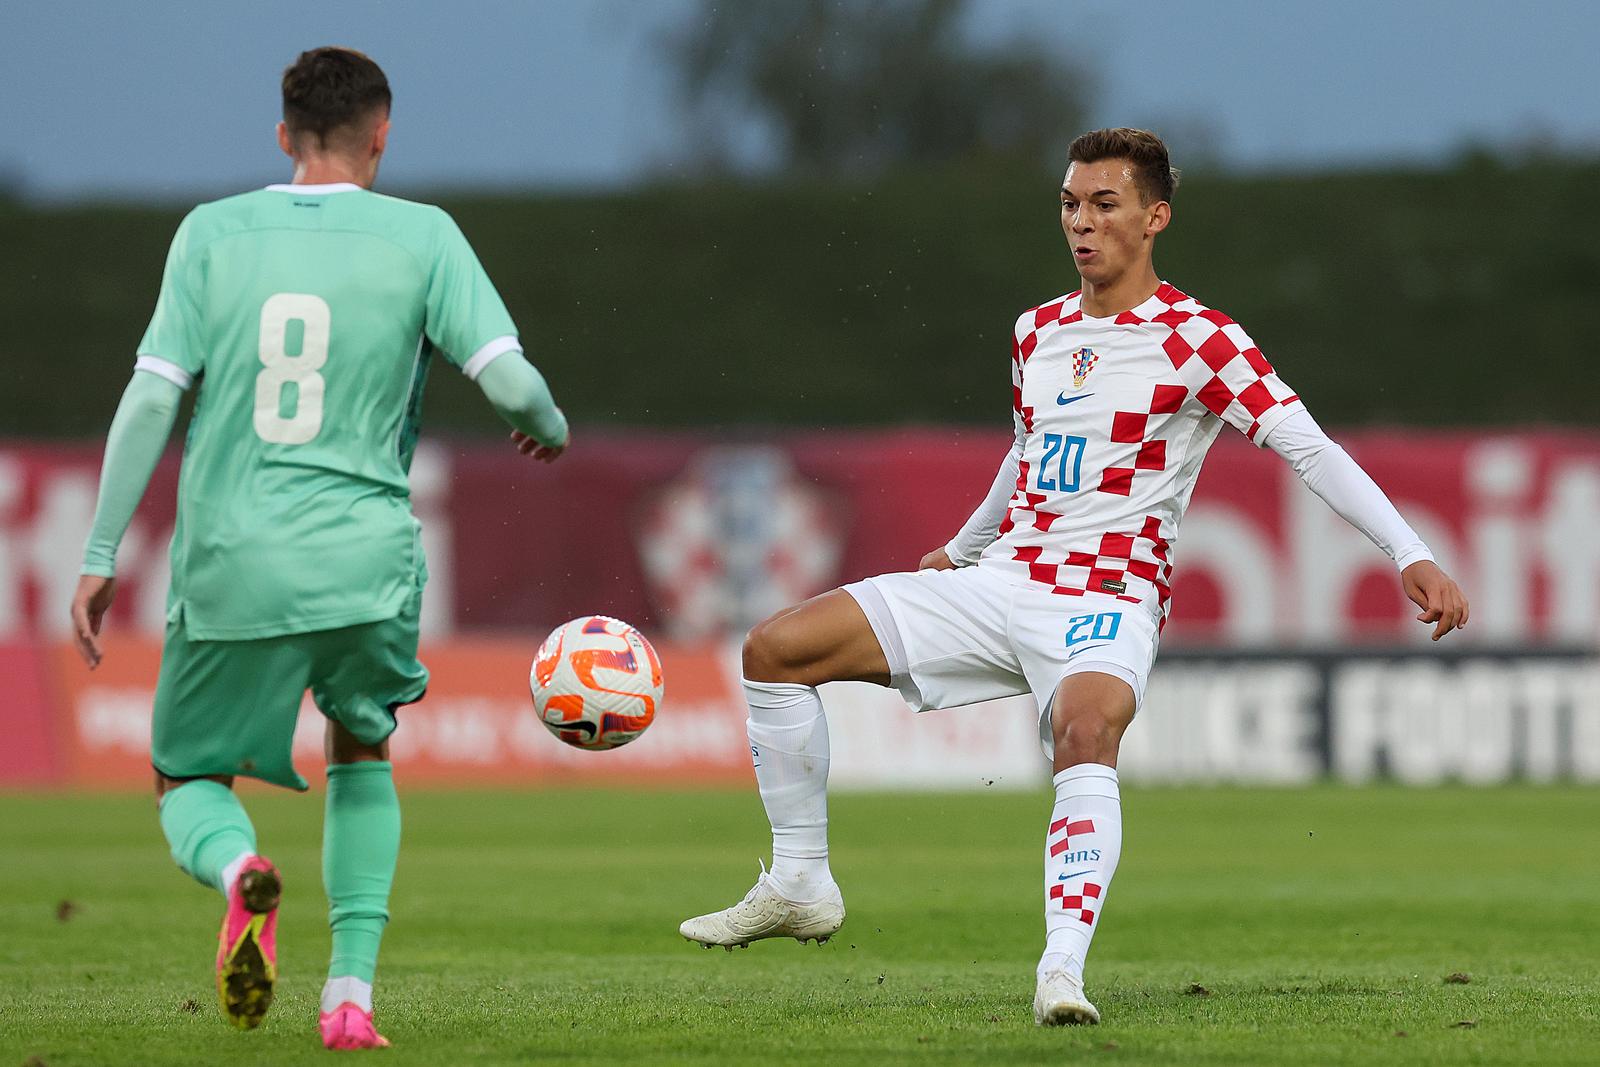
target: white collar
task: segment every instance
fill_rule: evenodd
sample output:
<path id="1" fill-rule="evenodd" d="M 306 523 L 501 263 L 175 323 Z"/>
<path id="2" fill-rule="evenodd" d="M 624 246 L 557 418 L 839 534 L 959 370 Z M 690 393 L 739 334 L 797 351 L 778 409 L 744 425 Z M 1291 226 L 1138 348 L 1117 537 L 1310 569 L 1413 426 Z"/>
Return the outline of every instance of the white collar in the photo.
<path id="1" fill-rule="evenodd" d="M 362 187 L 354 183 L 345 182 L 320 184 L 297 184 L 287 183 L 271 184 L 265 187 L 266 191 L 287 192 L 316 195 L 352 191 L 360 191 Z"/>

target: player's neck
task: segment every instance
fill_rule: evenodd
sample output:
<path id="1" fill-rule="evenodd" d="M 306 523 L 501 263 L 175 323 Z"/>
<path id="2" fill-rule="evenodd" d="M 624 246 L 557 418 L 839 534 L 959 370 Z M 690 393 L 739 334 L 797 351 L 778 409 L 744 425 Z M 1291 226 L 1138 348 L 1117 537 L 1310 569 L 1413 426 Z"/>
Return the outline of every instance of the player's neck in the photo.
<path id="1" fill-rule="evenodd" d="M 376 177 L 376 167 L 357 163 L 351 160 L 335 156 L 296 157 L 292 182 L 297 185 L 326 185 L 347 183 L 370 189 Z"/>
<path id="2" fill-rule="evenodd" d="M 1159 288 L 1160 280 L 1151 263 L 1146 263 L 1143 270 L 1131 271 L 1115 279 L 1100 283 L 1095 283 L 1083 278 L 1080 309 L 1085 316 L 1097 318 L 1111 317 L 1133 309 L 1148 300 Z"/>

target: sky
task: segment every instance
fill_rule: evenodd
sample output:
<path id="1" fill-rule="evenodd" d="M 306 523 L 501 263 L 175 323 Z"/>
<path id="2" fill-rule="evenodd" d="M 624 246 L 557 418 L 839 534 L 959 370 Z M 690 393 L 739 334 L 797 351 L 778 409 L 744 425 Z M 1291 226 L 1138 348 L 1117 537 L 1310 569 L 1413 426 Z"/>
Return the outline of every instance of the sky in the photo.
<path id="1" fill-rule="evenodd" d="M 0 66 L 0 184 L 43 202 L 103 199 L 178 201 L 286 179 L 288 169 L 273 140 L 280 71 L 303 48 L 332 42 L 362 48 L 384 65 L 395 91 L 395 126 L 382 178 L 388 188 L 617 188 L 671 172 L 679 157 L 676 100 L 663 37 L 699 7 L 694 0 L 458 0 L 449 5 L 391 0 L 280 0 L 274 3 L 81 0 L 17 4 L 6 14 L 6 62 Z M 1533 145 L 1600 156 L 1600 95 L 1586 74 L 1600 45 L 1600 2 L 1529 0 L 1517 6 L 1473 0 L 1343 0 L 1313 3 L 1222 0 L 1109 7 L 1072 0 L 971 0 L 969 33 L 996 48 L 1021 35 L 1087 72 L 1096 90 L 1089 115 L 1094 125 L 1144 125 L 1173 132 L 1173 146 L 1240 172 L 1362 167 L 1395 160 L 1424 165 L 1446 163 L 1473 142 L 1512 149 Z M 760 159 L 760 130 L 745 131 Z"/>

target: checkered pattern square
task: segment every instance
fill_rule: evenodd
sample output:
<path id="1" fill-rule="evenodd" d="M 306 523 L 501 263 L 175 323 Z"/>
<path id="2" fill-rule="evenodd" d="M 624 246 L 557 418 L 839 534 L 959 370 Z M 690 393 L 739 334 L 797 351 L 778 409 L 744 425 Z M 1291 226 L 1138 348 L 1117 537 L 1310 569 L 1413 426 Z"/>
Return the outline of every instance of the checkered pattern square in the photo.
<path id="1" fill-rule="evenodd" d="M 1064 556 L 1050 553 L 1044 544 L 1018 545 L 1012 558 L 1026 566 L 1029 579 L 1050 586 L 1053 593 L 1065 596 L 1081 596 L 1088 592 L 1109 594 L 1124 602 L 1139 603 L 1145 601 L 1130 579 L 1146 582 L 1155 589 L 1158 604 L 1163 610 L 1170 597 L 1170 544 L 1160 531 L 1160 518 L 1148 516 L 1138 533 L 1108 533 L 1101 536 L 1095 551 L 1068 550 Z M 1040 510 L 1043 496 L 1029 493 L 1022 508 L 1014 503 L 1002 527 L 1003 535 L 1007 523 L 1015 525 L 1018 515 L 1027 516 L 1036 530 L 1047 531 L 1061 516 Z"/>
<path id="2" fill-rule="evenodd" d="M 1140 446 L 1132 457 L 1133 465 L 1109 465 L 1104 469 L 1098 492 L 1127 497 L 1131 494 L 1137 471 L 1157 472 L 1166 470 L 1166 440 L 1148 438 L 1152 419 L 1179 411 L 1188 394 L 1185 388 L 1168 384 L 1159 384 L 1153 387 L 1148 409 L 1143 411 L 1115 411 L 1112 417 L 1110 440 L 1113 444 L 1132 444 Z"/>
<path id="3" fill-rule="evenodd" d="M 1214 417 L 1226 421 L 1257 443 L 1300 404 L 1242 328 L 1225 314 L 1204 306 L 1170 285 L 1162 285 L 1148 301 L 1111 319 L 1085 320 L 1077 292 L 1025 311 L 1015 322 L 1011 365 L 1013 412 L 1022 449 L 1018 477 L 991 559 L 1064 596 L 1104 595 L 1157 609 L 1163 623 L 1170 603 L 1171 547 L 1198 465 L 1193 447 L 1205 448 L 1215 431 Z"/>
<path id="4" fill-rule="evenodd" d="M 1054 857 L 1070 850 L 1072 836 L 1094 833 L 1094 825 L 1092 819 L 1073 820 L 1064 818 L 1055 820 L 1051 824 L 1047 836 L 1053 836 L 1058 833 L 1062 833 L 1060 840 L 1053 842 L 1050 847 L 1050 855 Z"/>
<path id="5" fill-rule="evenodd" d="M 1245 434 L 1253 443 L 1260 444 L 1266 432 L 1296 407 L 1299 398 L 1282 381 L 1242 327 L 1221 312 L 1205 308 L 1186 296 L 1167 312 L 1157 316 L 1154 321 L 1170 329 L 1160 346 L 1190 391 L 1209 411 Z"/>
<path id="6" fill-rule="evenodd" d="M 1078 893 L 1068 893 L 1066 883 L 1057 883 L 1051 886 L 1048 896 L 1051 901 L 1060 901 L 1060 906 L 1063 910 L 1079 912 L 1078 918 L 1083 924 L 1090 925 L 1094 923 L 1096 912 L 1089 905 L 1098 905 L 1103 892 L 1103 886 L 1093 882 L 1085 882 Z"/>

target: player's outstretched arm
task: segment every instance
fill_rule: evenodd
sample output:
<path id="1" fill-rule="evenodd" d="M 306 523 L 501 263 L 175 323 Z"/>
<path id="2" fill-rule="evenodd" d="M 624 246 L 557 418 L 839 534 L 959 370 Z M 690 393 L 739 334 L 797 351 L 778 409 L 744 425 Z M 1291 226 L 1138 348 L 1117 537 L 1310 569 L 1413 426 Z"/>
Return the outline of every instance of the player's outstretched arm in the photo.
<path id="1" fill-rule="evenodd" d="M 118 548 L 164 448 L 176 417 L 182 392 L 179 386 L 159 375 L 136 370 L 122 397 L 108 435 L 93 524 L 85 550 L 80 579 L 71 606 L 75 644 L 90 668 L 97 667 L 102 657 L 99 635 L 103 618 L 114 597 L 115 556 Z"/>
<path id="2" fill-rule="evenodd" d="M 552 462 L 562 454 L 571 439 L 565 416 L 556 404 L 542 375 L 519 352 L 512 350 L 497 357 L 477 375 L 477 383 L 499 415 L 514 428 L 512 439 L 519 451 L 543 462 Z"/>
<path id="3" fill-rule="evenodd" d="M 1432 640 L 1438 640 L 1453 629 L 1464 627 L 1469 615 L 1469 605 L 1458 585 L 1434 562 L 1430 551 L 1371 478 L 1337 443 L 1328 438 L 1308 412 L 1300 410 L 1287 417 L 1269 432 L 1264 443 L 1289 462 L 1302 481 L 1337 513 L 1364 534 L 1397 563 L 1406 595 L 1422 609 L 1417 620 L 1436 624 Z"/>

